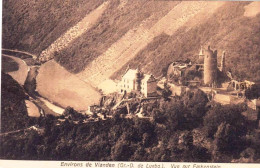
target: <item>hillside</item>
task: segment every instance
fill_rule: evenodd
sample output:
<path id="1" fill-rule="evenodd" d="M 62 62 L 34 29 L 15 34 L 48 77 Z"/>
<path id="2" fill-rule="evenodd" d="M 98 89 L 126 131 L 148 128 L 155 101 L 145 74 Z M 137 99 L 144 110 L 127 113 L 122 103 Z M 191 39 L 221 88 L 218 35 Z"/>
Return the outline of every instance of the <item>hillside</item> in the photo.
<path id="1" fill-rule="evenodd" d="M 144 72 L 153 74 L 157 77 L 164 75 L 167 65 L 174 60 L 184 60 L 188 58 L 196 62 L 198 52 L 201 45 L 205 46 L 210 45 L 220 53 L 226 50 L 226 65 L 232 72 L 236 79 L 258 81 L 260 80 L 260 51 L 259 47 L 260 35 L 259 2 L 235 2 L 183 1 L 152 1 L 148 0 L 134 1 L 121 0 L 97 1 L 57 1 L 53 2 L 24 0 L 17 3 L 8 0 L 4 2 L 3 21 L 3 47 L 10 48 L 16 48 L 37 54 L 39 58 L 45 62 L 54 57 L 55 61 L 82 80 L 95 87 L 107 85 L 109 79 L 118 79 L 125 71 L 126 67 L 135 68 L 140 67 Z"/>
<path id="2" fill-rule="evenodd" d="M 138 40 L 142 40 L 144 42 L 146 37 L 145 32 L 149 29 L 165 15 L 174 7 L 180 2 L 156 1 L 143 0 L 139 1 L 125 1 L 113 0 L 108 2 L 109 3 L 107 8 L 96 24 L 84 34 L 73 42 L 66 48 L 60 52 L 55 54 L 55 60 L 63 66 L 72 72 L 77 73 L 82 71 L 94 60 L 99 57 L 106 57 L 109 61 L 110 57 L 119 57 L 122 52 L 133 45 L 137 45 L 139 44 Z"/>
<path id="3" fill-rule="evenodd" d="M 88 1 L 82 0 L 73 1 L 67 0 L 57 0 L 53 1 L 49 0 L 21 0 L 17 1 L 9 0 L 5 0 L 3 3 L 3 32 L 3 48 L 24 50 L 38 55 L 71 27 L 77 23 L 86 15 L 103 3 L 103 0 Z"/>
<path id="4" fill-rule="evenodd" d="M 236 79 L 258 81 L 260 80 L 260 51 L 259 47 L 260 35 L 259 2 L 220 2 L 198 1 L 191 2 L 171 1 L 152 1 L 148 0 L 134 1 L 120 0 L 100 1 L 79 1 L 75 2 L 69 1 L 57 1 L 53 2 L 47 1 L 32 1 L 24 0 L 17 3 L 8 0 L 4 2 L 3 21 L 3 48 L 16 48 L 37 54 L 40 60 L 44 62 L 54 57 L 55 61 L 89 85 L 103 89 L 103 85 L 111 84 L 110 79 L 119 79 L 127 67 L 134 68 L 140 67 L 146 73 L 151 73 L 158 77 L 164 75 L 168 64 L 175 60 L 184 60 L 188 58 L 196 62 L 198 52 L 201 45 L 205 47 L 209 44 L 220 53 L 226 50 L 226 65 L 232 72 Z"/>
<path id="5" fill-rule="evenodd" d="M 2 72 L 1 87 L 1 132 L 6 132 L 15 130 L 20 129 L 26 127 L 26 124 L 28 124 L 29 116 L 28 118 L 25 102 L 24 100 L 27 98 L 23 89 L 10 75 L 3 73 Z"/>
<path id="6" fill-rule="evenodd" d="M 259 46 L 260 42 L 260 17 L 259 13 L 256 17 L 244 17 L 245 7 L 248 3 L 244 2 L 231 3 L 227 3 L 221 7 L 208 19 L 193 27 L 190 27 L 189 23 L 185 25 L 174 34 L 170 36 L 164 33 L 154 38 L 152 42 L 148 46 L 138 53 L 136 57 L 134 58 L 112 77 L 116 78 L 123 73 L 128 64 L 132 68 L 142 67 L 145 72 L 150 72 L 157 76 L 163 75 L 165 68 L 171 61 L 180 60 L 185 60 L 188 58 L 195 62 L 198 58 L 197 54 L 199 53 L 200 45 L 206 46 L 210 44 L 213 48 L 218 49 L 219 61 L 220 63 L 220 58 L 222 51 L 226 50 L 226 59 L 227 67 L 231 69 L 233 73 L 237 78 L 244 79 L 249 79 L 255 81 L 260 80 L 260 50 Z"/>

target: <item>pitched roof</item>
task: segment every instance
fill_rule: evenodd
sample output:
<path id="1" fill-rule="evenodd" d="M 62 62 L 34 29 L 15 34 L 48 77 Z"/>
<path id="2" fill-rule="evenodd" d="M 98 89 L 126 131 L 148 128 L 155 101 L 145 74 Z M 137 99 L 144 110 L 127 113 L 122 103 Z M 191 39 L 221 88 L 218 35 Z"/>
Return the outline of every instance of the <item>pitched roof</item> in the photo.
<path id="1" fill-rule="evenodd" d="M 136 78 L 136 75 L 138 71 L 137 70 L 129 69 L 123 77 L 124 79 L 128 79 L 133 80 Z"/>
<path id="2" fill-rule="evenodd" d="M 126 79 L 132 80 L 136 79 L 136 75 L 138 72 L 137 68 L 136 70 L 130 69 L 126 72 L 126 74 L 121 78 Z M 144 74 L 144 76 L 142 80 L 142 82 L 148 82 L 149 80 L 153 81 L 156 80 L 153 75 L 148 74 Z"/>

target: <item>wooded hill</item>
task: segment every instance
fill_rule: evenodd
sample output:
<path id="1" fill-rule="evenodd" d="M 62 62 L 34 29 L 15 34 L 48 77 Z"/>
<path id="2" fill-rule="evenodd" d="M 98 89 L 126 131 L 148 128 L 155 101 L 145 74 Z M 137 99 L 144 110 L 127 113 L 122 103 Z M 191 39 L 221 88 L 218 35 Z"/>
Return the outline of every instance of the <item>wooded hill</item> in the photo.
<path id="1" fill-rule="evenodd" d="M 67 108 L 62 116 L 56 117 L 48 115 L 34 121 L 43 131 L 29 130 L 24 132 L 2 136 L 0 143 L 1 148 L 0 153 L 0 158 L 5 159 L 38 160 L 78 160 L 83 161 L 87 160 L 98 161 L 155 161 L 196 162 L 254 162 L 259 163 L 260 150 L 260 143 L 255 123 L 246 119 L 240 112 L 248 110 L 243 104 L 237 105 L 228 105 L 222 106 L 218 104 L 209 104 L 206 94 L 199 90 L 193 92 L 189 92 L 181 97 L 177 97 L 167 100 L 162 99 L 155 105 L 146 110 L 152 118 L 128 118 L 122 117 L 123 109 L 118 111 L 110 118 L 93 122 L 82 123 L 85 116 L 78 113 L 71 108 Z M 82 120 L 75 124 L 76 120 Z"/>

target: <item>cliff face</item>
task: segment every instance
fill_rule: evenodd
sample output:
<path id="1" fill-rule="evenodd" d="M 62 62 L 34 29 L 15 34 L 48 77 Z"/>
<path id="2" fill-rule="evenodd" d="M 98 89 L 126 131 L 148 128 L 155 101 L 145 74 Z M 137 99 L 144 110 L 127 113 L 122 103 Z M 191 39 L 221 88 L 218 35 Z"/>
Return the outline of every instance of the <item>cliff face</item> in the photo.
<path id="1" fill-rule="evenodd" d="M 226 51 L 226 67 L 231 69 L 236 78 L 246 78 L 250 80 L 260 80 L 260 69 L 259 62 L 260 24 L 259 13 L 256 2 L 210 2 L 196 1 L 192 2 L 170 1 L 158 1 L 140 0 L 128 1 L 124 0 L 96 1 L 58 1 L 53 2 L 24 0 L 18 3 L 7 0 L 4 4 L 3 31 L 3 46 L 7 48 L 16 48 L 26 50 L 35 53 L 45 60 L 54 57 L 57 62 L 71 72 L 76 73 L 79 78 L 96 86 L 110 78 L 114 79 L 120 77 L 128 65 L 132 68 L 142 67 L 144 73 L 151 73 L 158 77 L 163 74 L 167 66 L 171 61 L 190 58 L 192 61 L 196 61 L 200 46 L 209 44 L 220 53 L 224 50 Z M 95 13 L 95 20 L 90 19 L 92 13 Z M 77 28 L 82 24 L 82 29 Z"/>

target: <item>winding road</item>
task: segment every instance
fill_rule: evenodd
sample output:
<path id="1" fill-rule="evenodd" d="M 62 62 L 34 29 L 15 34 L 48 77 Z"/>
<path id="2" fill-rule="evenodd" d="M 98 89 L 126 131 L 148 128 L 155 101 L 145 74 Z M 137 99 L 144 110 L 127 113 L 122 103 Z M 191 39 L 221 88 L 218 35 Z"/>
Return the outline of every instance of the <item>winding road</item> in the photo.
<path id="1" fill-rule="evenodd" d="M 16 49 L 8 49 L 2 48 L 2 51 L 8 51 L 12 52 L 19 53 L 31 56 L 34 60 L 35 58 L 36 60 L 37 56 L 31 53 L 25 51 L 21 51 Z"/>

